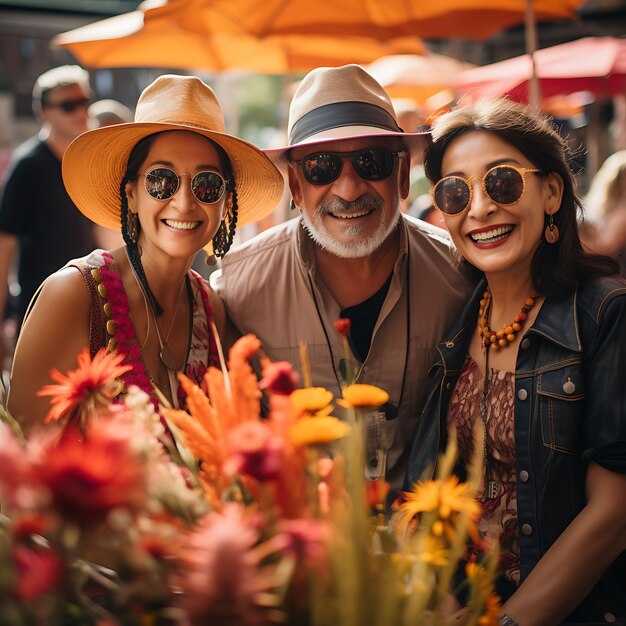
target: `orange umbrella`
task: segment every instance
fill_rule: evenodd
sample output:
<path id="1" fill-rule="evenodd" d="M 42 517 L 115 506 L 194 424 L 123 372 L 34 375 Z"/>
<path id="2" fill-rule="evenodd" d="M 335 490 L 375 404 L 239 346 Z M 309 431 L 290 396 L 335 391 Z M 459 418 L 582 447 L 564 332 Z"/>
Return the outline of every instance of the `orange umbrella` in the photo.
<path id="1" fill-rule="evenodd" d="M 409 98 L 420 104 L 424 104 L 427 99 L 444 89 L 453 87 L 455 76 L 475 66 L 443 55 L 431 53 L 419 56 L 415 55 L 392 55 L 379 58 L 365 68 L 385 89 L 392 98 Z"/>
<path id="2" fill-rule="evenodd" d="M 383 55 L 400 53 L 423 54 L 427 49 L 417 36 L 400 36 L 384 41 L 354 35 L 341 37 L 318 34 L 287 34 L 258 37 L 226 21 L 211 17 L 210 11 L 213 3 L 209 0 L 147 0 L 136 11 L 96 22 L 57 36 L 52 42 L 52 46 L 67 48 L 85 67 L 154 67 L 193 70 L 218 70 L 235 69 L 267 73 L 282 73 L 308 70 L 320 66 L 334 66 L 349 63 L 365 64 Z"/>

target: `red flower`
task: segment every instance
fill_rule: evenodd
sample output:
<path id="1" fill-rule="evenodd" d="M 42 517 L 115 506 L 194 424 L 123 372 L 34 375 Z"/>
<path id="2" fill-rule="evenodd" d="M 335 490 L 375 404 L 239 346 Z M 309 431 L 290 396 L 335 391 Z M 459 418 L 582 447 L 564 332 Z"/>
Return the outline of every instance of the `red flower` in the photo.
<path id="1" fill-rule="evenodd" d="M 93 524 L 102 521 L 111 510 L 118 507 L 134 508 L 145 498 L 144 487 L 144 467 L 141 461 L 132 454 L 129 441 L 124 438 L 124 432 L 114 436 L 110 429 L 95 423 L 86 439 L 82 439 L 76 429 L 70 427 L 58 443 L 50 438 L 33 467 L 35 478 L 50 490 L 53 506 L 64 518 L 82 524 Z"/>
<path id="2" fill-rule="evenodd" d="M 290 395 L 295 389 L 297 384 L 298 378 L 297 374 L 290 363 L 286 361 L 281 361 L 268 364 L 263 371 L 263 378 L 258 385 L 260 389 L 269 391 L 278 395 Z"/>
<path id="3" fill-rule="evenodd" d="M 62 563 L 57 554 L 48 548 L 38 547 L 31 548 L 21 545 L 17 545 L 13 553 L 13 559 L 16 569 L 17 579 L 14 585 L 13 591 L 18 600 L 25 601 L 33 600 L 52 591 L 62 578 Z"/>
<path id="4" fill-rule="evenodd" d="M 351 325 L 351 320 L 348 318 L 338 318 L 334 323 L 335 330 L 343 337 L 348 338 L 350 333 Z"/>
<path id="5" fill-rule="evenodd" d="M 50 370 L 50 376 L 59 384 L 46 386 L 39 391 L 38 396 L 52 396 L 50 412 L 46 415 L 45 421 L 76 418 L 83 425 L 86 418 L 91 412 L 103 407 L 107 407 L 115 396 L 120 393 L 123 385 L 118 379 L 133 367 L 129 365 L 121 365 L 125 355 L 108 353 L 103 349 L 98 352 L 92 361 L 89 355 L 89 350 L 85 347 L 78 357 L 79 368 L 68 372 L 67 377 L 54 368 Z"/>

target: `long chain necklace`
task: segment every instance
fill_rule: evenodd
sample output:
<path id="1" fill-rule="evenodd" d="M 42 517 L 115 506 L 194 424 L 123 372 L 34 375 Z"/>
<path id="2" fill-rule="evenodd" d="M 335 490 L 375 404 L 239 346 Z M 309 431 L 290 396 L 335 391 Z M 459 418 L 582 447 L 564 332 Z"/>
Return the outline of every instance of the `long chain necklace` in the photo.
<path id="1" fill-rule="evenodd" d="M 480 306 L 478 324 L 482 347 L 485 349 L 489 346 L 495 351 L 508 346 L 515 341 L 518 334 L 521 330 L 528 316 L 529 311 L 534 307 L 537 296 L 532 290 L 520 310 L 511 323 L 503 325 L 500 330 L 495 331 L 490 328 L 488 320 L 492 302 L 492 295 L 488 288 L 484 293 L 480 302 Z"/>
<path id="2" fill-rule="evenodd" d="M 174 313 L 167 333 L 164 340 L 162 336 L 155 313 L 150 305 L 144 288 L 140 281 L 132 264 L 129 259 L 130 266 L 145 303 L 146 311 L 150 313 L 148 317 L 148 330 L 149 328 L 149 317 L 151 316 L 154 322 L 156 332 L 159 344 L 159 358 L 168 371 L 180 371 L 184 366 L 185 355 L 183 361 L 180 365 L 175 361 L 175 357 L 169 344 L 169 339 L 176 319 L 180 304 L 182 292 L 187 283 L 187 276 L 185 276 L 180 288 Z"/>

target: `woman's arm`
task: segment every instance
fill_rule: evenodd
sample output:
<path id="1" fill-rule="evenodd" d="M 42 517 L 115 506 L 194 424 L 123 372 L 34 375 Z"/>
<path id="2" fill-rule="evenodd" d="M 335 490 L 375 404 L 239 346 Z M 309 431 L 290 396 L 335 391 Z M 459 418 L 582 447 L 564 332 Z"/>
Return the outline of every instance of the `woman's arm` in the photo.
<path id="1" fill-rule="evenodd" d="M 586 485 L 588 503 L 543 557 L 517 591 L 504 605 L 503 612 L 513 618 L 522 626 L 548 626 L 559 623 L 578 606 L 610 565 L 626 547 L 626 475 L 610 471 L 592 462 L 588 470 Z"/>
<path id="2" fill-rule="evenodd" d="M 83 278 L 75 268 L 65 268 L 48 278 L 21 330 L 15 351 L 8 398 L 8 409 L 14 417 L 18 418 L 26 433 L 35 425 L 42 423 L 49 408 L 49 398 L 35 395 L 43 386 L 51 383 L 49 370 L 54 367 L 63 373 L 76 368 L 78 354 L 84 347 L 89 346 L 89 329 L 90 297 Z"/>

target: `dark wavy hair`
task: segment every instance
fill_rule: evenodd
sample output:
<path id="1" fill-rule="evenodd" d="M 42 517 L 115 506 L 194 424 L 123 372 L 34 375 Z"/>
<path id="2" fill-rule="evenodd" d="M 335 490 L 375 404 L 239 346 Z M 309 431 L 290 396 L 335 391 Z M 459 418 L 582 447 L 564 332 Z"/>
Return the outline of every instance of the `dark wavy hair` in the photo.
<path id="1" fill-rule="evenodd" d="M 138 244 L 130 238 L 128 227 L 128 201 L 125 188 L 128 182 L 134 182 L 139 175 L 141 168 L 147 157 L 153 142 L 160 133 L 154 133 L 140 140 L 134 147 L 128 159 L 126 171 L 120 185 L 121 210 L 120 215 L 122 236 L 127 248 L 130 262 L 145 292 L 156 315 L 160 316 L 164 311 L 150 287 L 141 262 L 141 252 Z M 221 146 L 209 138 L 204 138 L 215 148 L 219 156 L 222 174 L 227 181 L 227 192 L 232 193 L 232 206 L 226 219 L 229 224 L 222 223 L 214 239 L 214 246 L 218 241 L 224 255 L 232 242 L 236 226 L 238 211 L 236 186 L 231 163 L 227 154 Z M 223 235 L 225 229 L 228 236 Z M 222 239 L 227 239 L 226 243 Z"/>
<path id="2" fill-rule="evenodd" d="M 550 245 L 542 238 L 531 262 L 531 274 L 534 288 L 540 293 L 551 295 L 571 292 L 579 282 L 583 282 L 595 277 L 616 274 L 619 270 L 618 262 L 607 256 L 591 254 L 583 249 L 578 228 L 578 219 L 582 214 L 581 200 L 576 191 L 576 181 L 569 165 L 570 153 L 568 146 L 555 127 L 545 115 L 531 113 L 526 106 L 502 98 L 481 100 L 471 106 L 461 107 L 439 117 L 433 124 L 431 141 L 425 153 L 425 174 L 433 184 L 442 178 L 442 162 L 447 149 L 452 141 L 468 131 L 479 130 L 492 132 L 517 149 L 543 173 L 557 173 L 563 181 L 563 193 L 560 209 L 552 216 L 560 234 L 558 242 Z M 466 261 L 462 264 L 471 274 L 479 271 Z M 545 227 L 549 223 L 545 215 Z"/>

